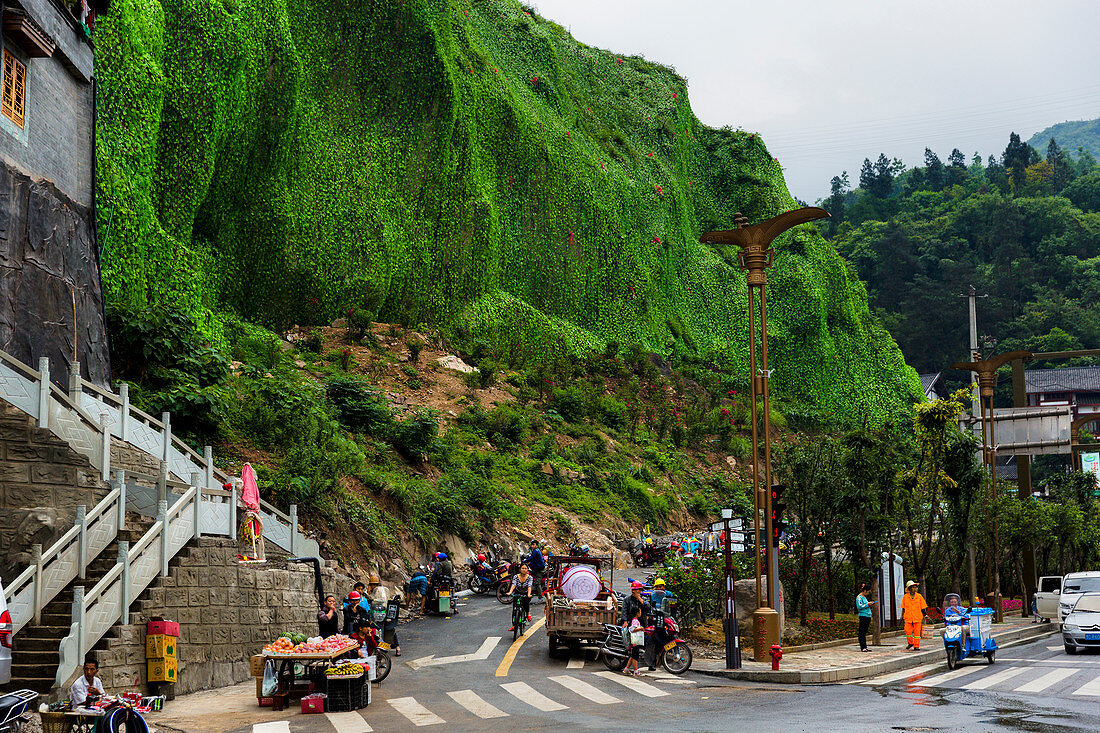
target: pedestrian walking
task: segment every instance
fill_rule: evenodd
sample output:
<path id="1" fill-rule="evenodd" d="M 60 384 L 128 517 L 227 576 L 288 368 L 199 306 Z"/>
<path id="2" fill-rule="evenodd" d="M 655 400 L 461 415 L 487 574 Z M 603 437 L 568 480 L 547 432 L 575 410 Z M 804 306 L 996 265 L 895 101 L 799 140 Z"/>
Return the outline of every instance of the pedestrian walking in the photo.
<path id="1" fill-rule="evenodd" d="M 907 645 L 906 650 L 919 650 L 922 632 L 923 619 L 927 606 L 924 598 L 918 591 L 918 584 L 911 580 L 906 583 L 906 591 L 902 601 L 903 619 L 905 627 Z"/>
<path id="2" fill-rule="evenodd" d="M 858 630 L 859 644 L 861 652 L 869 652 L 870 650 L 867 645 L 866 635 L 871 623 L 872 613 L 871 606 L 873 602 L 868 600 L 871 590 L 868 585 L 865 583 L 861 585 L 860 590 L 856 597 L 856 607 L 859 625 Z"/>

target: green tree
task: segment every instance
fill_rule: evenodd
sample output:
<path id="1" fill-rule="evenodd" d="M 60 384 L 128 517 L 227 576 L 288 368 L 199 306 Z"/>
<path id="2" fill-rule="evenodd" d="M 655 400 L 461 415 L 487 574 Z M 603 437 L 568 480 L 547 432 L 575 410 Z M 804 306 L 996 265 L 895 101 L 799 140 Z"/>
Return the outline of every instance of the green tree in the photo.
<path id="1" fill-rule="evenodd" d="M 946 172 L 942 162 L 936 154 L 930 149 L 926 147 L 924 152 L 925 160 L 925 178 L 929 189 L 935 191 L 942 190 L 946 182 Z"/>
<path id="2" fill-rule="evenodd" d="M 1038 162 L 1038 154 L 1030 145 L 1022 141 L 1019 135 L 1014 132 L 1010 134 L 1010 140 L 1002 156 L 1003 165 L 1009 173 L 1014 194 L 1019 195 L 1023 192 L 1026 180 L 1026 171 L 1028 166 Z"/>

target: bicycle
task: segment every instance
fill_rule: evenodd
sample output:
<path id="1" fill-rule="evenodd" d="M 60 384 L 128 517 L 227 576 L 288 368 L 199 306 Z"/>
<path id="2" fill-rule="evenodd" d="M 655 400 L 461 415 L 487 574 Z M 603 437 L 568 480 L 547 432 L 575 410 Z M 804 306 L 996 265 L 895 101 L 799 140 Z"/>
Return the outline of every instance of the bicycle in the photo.
<path id="1" fill-rule="evenodd" d="M 527 612 L 524 608 L 522 600 L 525 596 L 518 593 L 512 596 L 512 601 L 513 609 L 512 619 L 513 641 L 516 641 L 522 635 L 527 624 Z"/>

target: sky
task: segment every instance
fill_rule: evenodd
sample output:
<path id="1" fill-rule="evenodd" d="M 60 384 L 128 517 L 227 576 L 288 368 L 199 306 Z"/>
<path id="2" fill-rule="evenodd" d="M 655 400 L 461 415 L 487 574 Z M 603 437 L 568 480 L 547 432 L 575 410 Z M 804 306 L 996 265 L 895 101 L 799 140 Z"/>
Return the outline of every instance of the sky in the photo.
<path id="1" fill-rule="evenodd" d="M 944 161 L 956 146 L 970 159 L 974 153 L 1001 155 L 1013 130 L 1024 139 L 1058 121 L 1100 118 L 1100 0 L 1045 0 L 1039 3 L 1016 0 L 913 1 L 887 0 L 773 0 L 749 3 L 728 0 L 524 0 L 586 44 L 672 66 L 688 80 L 689 97 L 695 114 L 705 124 L 757 131 L 783 166 L 790 193 L 810 204 L 827 195 L 831 177 L 846 170 L 856 186 L 863 158 L 899 157 L 909 166 L 922 165 L 926 145 Z"/>

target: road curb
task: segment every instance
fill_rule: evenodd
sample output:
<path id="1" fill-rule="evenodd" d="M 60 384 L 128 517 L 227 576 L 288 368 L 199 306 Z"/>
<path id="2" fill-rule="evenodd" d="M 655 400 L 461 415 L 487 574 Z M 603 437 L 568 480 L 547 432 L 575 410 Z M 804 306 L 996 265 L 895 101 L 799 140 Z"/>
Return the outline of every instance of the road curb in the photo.
<path id="1" fill-rule="evenodd" d="M 702 674 L 737 680 L 765 682 L 784 684 L 819 684 L 840 682 L 877 676 L 920 666 L 926 664 L 945 660 L 942 647 L 926 652 L 905 655 L 886 660 L 825 670 L 731 670 L 696 667 L 692 670 Z M 998 633 L 994 632 L 999 645 L 1016 644 L 1035 640 L 1059 632 L 1056 624 L 1046 623 Z"/>

